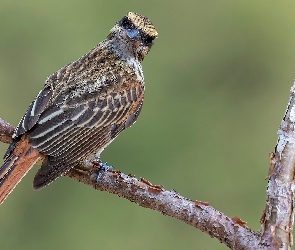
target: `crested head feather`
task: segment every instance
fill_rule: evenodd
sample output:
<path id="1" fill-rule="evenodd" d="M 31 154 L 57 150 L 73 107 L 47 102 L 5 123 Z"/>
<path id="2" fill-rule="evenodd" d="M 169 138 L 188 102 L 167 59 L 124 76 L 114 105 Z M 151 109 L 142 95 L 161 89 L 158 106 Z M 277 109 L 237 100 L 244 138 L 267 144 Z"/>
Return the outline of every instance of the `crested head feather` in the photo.
<path id="1" fill-rule="evenodd" d="M 126 16 L 129 20 L 135 27 L 136 28 L 142 31 L 147 35 L 153 38 L 156 38 L 158 35 L 158 33 L 155 28 L 151 21 L 146 17 L 139 14 L 133 12 L 129 12 Z"/>

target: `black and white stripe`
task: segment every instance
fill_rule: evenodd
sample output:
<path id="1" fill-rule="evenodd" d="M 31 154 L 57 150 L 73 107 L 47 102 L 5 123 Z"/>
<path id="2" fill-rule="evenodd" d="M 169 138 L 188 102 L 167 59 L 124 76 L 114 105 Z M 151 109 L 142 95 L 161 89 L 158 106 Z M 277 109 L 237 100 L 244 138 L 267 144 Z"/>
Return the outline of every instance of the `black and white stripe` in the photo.
<path id="1" fill-rule="evenodd" d="M 16 128 L 15 132 L 13 136 L 15 138 L 25 133 L 31 129 L 38 121 L 41 114 L 47 107 L 52 96 L 52 92 L 50 88 L 50 87 L 45 85 L 45 86 L 38 94 L 34 101 L 32 102 L 27 111 L 21 120 Z"/>
<path id="2" fill-rule="evenodd" d="M 143 99 L 144 86 L 140 84 L 117 92 L 113 92 L 103 97 L 99 96 L 71 106 L 66 106 L 65 102 L 58 105 L 42 102 L 46 98 L 37 97 L 28 110 L 21 122 L 16 133 L 17 135 L 21 132 L 26 132 L 31 145 L 47 156 L 47 163 L 50 167 L 43 164 L 38 174 L 40 183 L 46 181 L 50 182 L 63 173 L 89 156 L 102 151 L 121 131 L 133 124 L 136 120 L 140 111 L 142 103 L 138 98 Z M 37 101 L 47 109 L 38 106 Z M 43 94 L 42 90 L 38 96 Z"/>

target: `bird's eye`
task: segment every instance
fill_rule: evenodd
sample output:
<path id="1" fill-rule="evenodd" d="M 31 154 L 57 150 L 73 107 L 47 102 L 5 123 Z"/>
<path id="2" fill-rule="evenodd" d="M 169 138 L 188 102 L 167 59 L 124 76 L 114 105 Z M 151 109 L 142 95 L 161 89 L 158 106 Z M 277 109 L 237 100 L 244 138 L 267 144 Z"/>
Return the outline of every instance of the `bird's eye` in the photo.
<path id="1" fill-rule="evenodd" d="M 119 25 L 125 29 L 127 30 L 128 29 L 135 29 L 134 25 L 126 16 L 124 17 L 119 21 Z"/>

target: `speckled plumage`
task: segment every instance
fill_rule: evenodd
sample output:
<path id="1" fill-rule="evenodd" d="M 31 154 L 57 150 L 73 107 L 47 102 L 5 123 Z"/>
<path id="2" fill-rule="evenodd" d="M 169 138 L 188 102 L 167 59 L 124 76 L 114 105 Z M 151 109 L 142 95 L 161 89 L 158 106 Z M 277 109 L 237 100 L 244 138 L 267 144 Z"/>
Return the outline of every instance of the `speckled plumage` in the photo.
<path id="1" fill-rule="evenodd" d="M 96 152 L 98 157 L 103 149 L 122 131 L 133 124 L 139 115 L 143 103 L 144 89 L 144 80 L 141 63 L 150 50 L 154 40 L 157 36 L 157 32 L 151 22 L 146 17 L 130 12 L 113 27 L 108 37 L 85 55 L 76 61 L 69 64 L 49 76 L 44 86 L 30 106 L 17 127 L 14 134 L 14 139 L 5 156 L 6 162 L 12 162 L 16 146 L 25 138 L 29 141 L 29 145 L 40 153 L 39 158 L 45 159 L 34 180 L 34 188 L 38 189 L 48 184 L 73 167 L 78 167 L 86 159 L 93 156 Z M 0 169 L 0 197 L 1 195 L 1 187 L 10 173 L 7 169 L 11 168 L 11 164 L 4 164 Z"/>

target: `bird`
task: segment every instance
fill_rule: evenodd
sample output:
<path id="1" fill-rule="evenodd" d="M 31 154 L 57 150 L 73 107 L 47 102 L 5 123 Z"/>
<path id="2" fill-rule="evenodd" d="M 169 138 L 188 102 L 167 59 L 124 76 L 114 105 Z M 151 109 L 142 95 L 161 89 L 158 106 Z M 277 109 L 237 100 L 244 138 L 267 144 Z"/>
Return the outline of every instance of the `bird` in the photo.
<path id="1" fill-rule="evenodd" d="M 77 60 L 63 67 L 49 76 L 45 82 L 44 86 L 31 104 L 15 129 L 12 141 L 4 156 L 4 162 L 0 169 L 0 205 L 36 162 L 42 164 L 37 172 L 33 181 L 34 191 L 43 188 L 73 168 L 80 168 L 88 159 L 100 159 L 100 154 L 121 132 L 135 123 L 142 109 L 145 88 L 143 71 L 141 63 L 150 50 L 158 33 L 151 21 L 146 17 L 134 12 L 128 12 L 120 21 L 116 22 L 106 39 L 101 42 L 86 54 Z"/>

